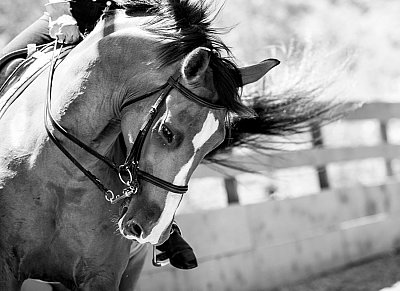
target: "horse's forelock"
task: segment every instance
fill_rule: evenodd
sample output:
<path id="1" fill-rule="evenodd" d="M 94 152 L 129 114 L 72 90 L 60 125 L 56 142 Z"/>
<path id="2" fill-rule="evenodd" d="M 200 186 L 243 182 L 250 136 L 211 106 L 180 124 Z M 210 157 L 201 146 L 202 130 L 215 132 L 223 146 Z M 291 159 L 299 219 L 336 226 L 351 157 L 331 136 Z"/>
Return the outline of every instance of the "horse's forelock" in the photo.
<path id="1" fill-rule="evenodd" d="M 221 55 L 227 55 L 230 59 L 232 55 L 229 49 L 217 36 L 227 30 L 214 28 L 210 25 L 218 13 L 213 14 L 210 5 L 204 0 L 195 1 L 183 0 L 141 0 L 143 1 L 131 0 L 125 5 L 127 14 L 134 13 L 138 8 L 145 9 L 150 13 L 155 15 L 153 19 L 144 25 L 144 29 L 148 30 L 162 38 L 168 42 L 161 42 L 158 50 L 159 54 L 161 67 L 168 66 L 181 60 L 196 48 L 201 47 L 209 48 L 213 52 L 210 62 L 214 77 L 214 84 L 219 97 L 219 103 L 224 106 L 230 111 L 239 114 L 248 114 L 252 112 L 240 101 L 240 89 L 242 85 L 240 73 L 235 63 L 231 60 L 221 57 Z"/>

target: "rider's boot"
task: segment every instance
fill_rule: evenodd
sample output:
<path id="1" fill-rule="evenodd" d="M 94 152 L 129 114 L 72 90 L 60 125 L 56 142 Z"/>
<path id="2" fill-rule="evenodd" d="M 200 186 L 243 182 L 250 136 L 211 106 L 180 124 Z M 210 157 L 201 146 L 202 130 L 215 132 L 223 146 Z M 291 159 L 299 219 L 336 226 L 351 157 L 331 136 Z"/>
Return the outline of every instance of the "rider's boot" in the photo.
<path id="1" fill-rule="evenodd" d="M 182 269 L 190 269 L 194 268 L 198 266 L 196 257 L 193 250 L 187 242 L 183 239 L 181 231 L 174 221 L 171 228 L 171 233 L 169 239 L 161 245 L 156 247 L 161 253 L 157 255 L 157 258 L 162 261 L 169 259 L 171 265 L 177 268 Z"/>

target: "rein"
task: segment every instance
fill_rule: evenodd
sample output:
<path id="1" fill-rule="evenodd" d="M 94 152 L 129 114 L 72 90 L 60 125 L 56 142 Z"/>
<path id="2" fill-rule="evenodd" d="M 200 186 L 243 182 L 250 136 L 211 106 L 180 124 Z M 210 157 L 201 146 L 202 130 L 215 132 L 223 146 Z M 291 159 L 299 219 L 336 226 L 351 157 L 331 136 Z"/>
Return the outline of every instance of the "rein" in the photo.
<path id="1" fill-rule="evenodd" d="M 137 193 L 140 187 L 139 178 L 165 190 L 182 195 L 188 191 L 188 185 L 182 186 L 176 185 L 143 171 L 139 167 L 140 157 L 145 140 L 156 118 L 158 113 L 164 104 L 166 98 L 172 89 L 176 89 L 183 95 L 190 100 L 199 104 L 199 105 L 209 107 L 210 109 L 223 110 L 225 107 L 209 102 L 192 92 L 179 83 L 180 72 L 176 73 L 168 79 L 167 83 L 156 89 L 144 94 L 133 100 L 127 101 L 121 106 L 121 110 L 127 106 L 140 101 L 153 95 L 161 91 L 159 96 L 151 108 L 147 116 L 145 121 L 141 127 L 132 147 L 123 165 L 117 165 L 110 159 L 94 150 L 64 129 L 53 117 L 51 112 L 52 84 L 57 60 L 62 49 L 62 45 L 56 56 L 57 41 L 55 41 L 48 79 L 47 96 L 45 110 L 45 126 L 48 136 L 67 158 L 104 193 L 105 200 L 114 204 Z M 90 154 L 103 162 L 117 173 L 122 183 L 127 186 L 123 190 L 121 195 L 115 195 L 112 190 L 106 188 L 100 180 L 80 163 L 62 144 L 49 129 L 49 120 L 54 128 L 71 141 Z"/>

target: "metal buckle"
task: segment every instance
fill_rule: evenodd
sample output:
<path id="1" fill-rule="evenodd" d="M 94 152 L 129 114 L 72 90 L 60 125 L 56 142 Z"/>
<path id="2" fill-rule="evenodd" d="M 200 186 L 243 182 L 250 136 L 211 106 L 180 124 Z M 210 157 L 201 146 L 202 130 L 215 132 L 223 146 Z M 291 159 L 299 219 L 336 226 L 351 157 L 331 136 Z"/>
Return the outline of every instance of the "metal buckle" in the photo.
<path id="1" fill-rule="evenodd" d="M 105 196 L 105 200 L 111 203 L 112 205 L 115 198 L 115 196 L 113 192 L 114 191 L 108 190 L 107 190 L 104 196 Z"/>
<path id="2" fill-rule="evenodd" d="M 129 168 L 128 166 L 124 165 L 120 165 L 118 168 L 118 174 L 121 182 L 126 185 L 129 186 L 131 185 L 133 181 L 133 177 L 132 173 Z M 127 173 L 129 178 L 128 180 L 124 180 L 123 176 L 122 178 L 122 173 L 125 172 Z"/>
<path id="3" fill-rule="evenodd" d="M 128 185 L 128 187 L 122 190 L 122 195 L 114 195 L 114 193 L 110 190 L 107 191 L 105 197 L 105 199 L 111 203 L 111 204 L 115 204 L 121 200 L 131 197 L 131 196 L 136 194 L 138 192 L 139 186 L 138 182 L 136 182 L 132 185 Z"/>
<path id="4" fill-rule="evenodd" d="M 138 184 L 134 184 L 129 186 L 122 191 L 122 195 L 116 195 L 112 192 L 114 191 L 108 190 L 105 194 L 105 200 L 111 203 L 111 204 L 115 204 L 124 199 L 130 197 L 138 192 L 139 185 Z"/>
<path id="5" fill-rule="evenodd" d="M 137 180 L 137 167 L 134 163 L 134 176 L 132 173 L 130 169 L 125 165 L 120 165 L 118 169 L 118 173 L 120 180 L 123 184 L 127 186 L 127 187 L 122 190 L 122 194 L 120 195 L 116 195 L 110 190 L 108 190 L 105 194 L 105 200 L 111 203 L 111 204 L 115 204 L 122 200 L 126 198 L 128 198 L 137 193 L 139 189 L 139 183 Z M 128 176 L 128 178 L 126 181 L 122 176 L 122 172 L 126 172 Z"/>

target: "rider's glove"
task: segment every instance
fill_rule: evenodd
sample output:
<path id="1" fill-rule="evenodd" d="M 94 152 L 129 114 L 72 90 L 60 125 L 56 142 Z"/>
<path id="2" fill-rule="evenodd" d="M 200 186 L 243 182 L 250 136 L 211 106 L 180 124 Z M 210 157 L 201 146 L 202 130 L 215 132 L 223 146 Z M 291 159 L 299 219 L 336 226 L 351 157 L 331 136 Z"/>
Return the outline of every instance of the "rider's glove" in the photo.
<path id="1" fill-rule="evenodd" d="M 77 22 L 71 13 L 70 5 L 71 4 L 67 1 L 48 0 L 51 2 L 45 5 L 47 13 L 49 16 L 49 33 L 51 37 L 57 39 L 59 42 L 69 44 L 75 43 L 79 40 L 80 34 Z"/>

